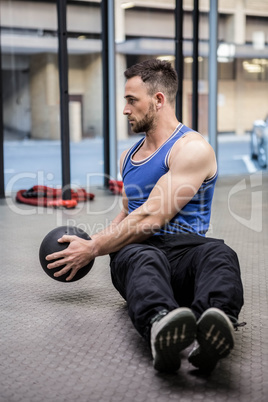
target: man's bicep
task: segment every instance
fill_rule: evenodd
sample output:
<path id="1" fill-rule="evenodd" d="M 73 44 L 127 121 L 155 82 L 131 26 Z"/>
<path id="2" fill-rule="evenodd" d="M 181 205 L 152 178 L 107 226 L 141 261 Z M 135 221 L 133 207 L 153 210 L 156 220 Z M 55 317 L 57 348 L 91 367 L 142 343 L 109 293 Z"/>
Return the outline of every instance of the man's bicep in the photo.
<path id="1" fill-rule="evenodd" d="M 156 184 L 150 194 L 145 206 L 149 214 L 156 215 L 162 222 L 166 222 L 173 218 L 194 196 L 196 194 L 206 177 L 207 168 L 203 166 L 201 168 L 202 159 L 199 164 L 198 161 L 193 164 L 191 161 L 186 159 L 185 163 L 182 159 L 172 163 L 168 172 L 161 177 Z"/>
<path id="2" fill-rule="evenodd" d="M 165 224 L 173 218 L 179 210 L 181 210 L 194 195 L 194 186 L 181 180 L 179 175 L 173 174 L 169 171 L 160 178 L 152 190 L 146 202 L 143 204 L 141 212 L 145 215 L 150 216 L 152 222 L 161 226 Z"/>
<path id="3" fill-rule="evenodd" d="M 163 177 L 162 177 L 158 184 L 161 188 L 161 192 L 163 195 L 163 202 L 162 207 L 167 219 L 171 219 L 178 212 L 193 198 L 202 183 L 194 179 L 193 175 L 184 175 L 177 171 L 170 171 Z"/>
<path id="4" fill-rule="evenodd" d="M 169 172 L 170 176 L 169 180 L 171 181 L 169 196 L 171 199 L 171 207 L 176 214 L 178 212 L 192 199 L 199 189 L 201 185 L 203 180 L 201 178 L 197 178 L 195 175 L 189 174 L 180 174 L 180 172 L 173 173 Z"/>

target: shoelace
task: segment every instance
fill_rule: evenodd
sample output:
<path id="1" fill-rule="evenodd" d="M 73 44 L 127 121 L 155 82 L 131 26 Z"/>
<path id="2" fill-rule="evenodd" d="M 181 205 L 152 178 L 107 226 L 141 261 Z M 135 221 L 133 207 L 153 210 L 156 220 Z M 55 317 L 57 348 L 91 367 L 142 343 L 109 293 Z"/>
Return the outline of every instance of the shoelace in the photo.
<path id="1" fill-rule="evenodd" d="M 150 326 L 152 326 L 154 322 L 160 321 L 163 317 L 167 315 L 169 312 L 170 311 L 164 309 L 162 310 L 153 317 L 150 321 Z"/>
<path id="2" fill-rule="evenodd" d="M 238 331 L 238 328 L 241 327 L 245 326 L 248 323 L 244 322 L 239 323 L 237 319 L 236 318 L 232 316 L 227 314 L 228 317 L 233 325 L 235 331 Z"/>
<path id="3" fill-rule="evenodd" d="M 239 329 L 239 327 L 243 327 L 248 324 L 245 322 L 238 323 L 238 321 L 235 325 L 234 323 L 234 327 L 235 331 L 238 331 Z"/>

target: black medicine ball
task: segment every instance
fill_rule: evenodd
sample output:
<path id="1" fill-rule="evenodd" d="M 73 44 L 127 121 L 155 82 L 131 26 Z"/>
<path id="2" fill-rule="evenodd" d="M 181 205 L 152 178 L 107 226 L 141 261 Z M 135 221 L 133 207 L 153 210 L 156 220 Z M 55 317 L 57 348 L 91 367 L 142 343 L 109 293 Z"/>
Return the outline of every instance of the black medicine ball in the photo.
<path id="1" fill-rule="evenodd" d="M 64 235 L 75 235 L 86 240 L 91 240 L 88 234 L 79 228 L 72 226 L 60 226 L 50 231 L 45 237 L 42 242 L 40 246 L 39 253 L 39 259 L 42 267 L 45 272 L 52 278 L 58 281 L 62 282 L 66 282 L 66 278 L 70 275 L 70 271 L 63 275 L 59 277 L 54 277 L 54 273 L 62 269 L 65 265 L 52 269 L 48 269 L 47 265 L 55 260 L 48 261 L 45 259 L 47 255 L 66 249 L 70 243 L 59 243 L 58 240 L 60 238 Z M 67 281 L 66 283 L 76 281 L 84 277 L 91 269 L 94 263 L 94 259 L 90 261 L 91 262 L 79 270 L 71 281 Z"/>

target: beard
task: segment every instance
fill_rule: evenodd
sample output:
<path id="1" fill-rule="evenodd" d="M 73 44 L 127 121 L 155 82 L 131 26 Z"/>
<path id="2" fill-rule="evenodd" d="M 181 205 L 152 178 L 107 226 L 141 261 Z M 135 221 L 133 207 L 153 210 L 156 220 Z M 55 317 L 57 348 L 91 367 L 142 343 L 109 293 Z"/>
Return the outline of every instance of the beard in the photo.
<path id="1" fill-rule="evenodd" d="M 151 103 L 148 111 L 145 115 L 140 121 L 136 121 L 136 124 L 132 127 L 132 131 L 135 133 L 147 132 L 152 130 L 155 126 L 156 125 L 154 109 L 153 104 Z"/>

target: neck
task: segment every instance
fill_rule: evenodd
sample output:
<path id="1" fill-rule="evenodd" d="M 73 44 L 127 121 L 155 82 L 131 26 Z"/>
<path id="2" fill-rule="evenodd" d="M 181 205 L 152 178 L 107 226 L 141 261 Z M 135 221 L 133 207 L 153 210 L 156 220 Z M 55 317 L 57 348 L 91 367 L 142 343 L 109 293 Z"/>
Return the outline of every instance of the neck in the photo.
<path id="1" fill-rule="evenodd" d="M 156 149 L 160 146 L 172 135 L 179 123 L 175 116 L 172 120 L 162 122 L 160 121 L 157 122 L 156 126 L 152 128 L 152 129 L 145 133 L 145 143 L 148 148 Z"/>

